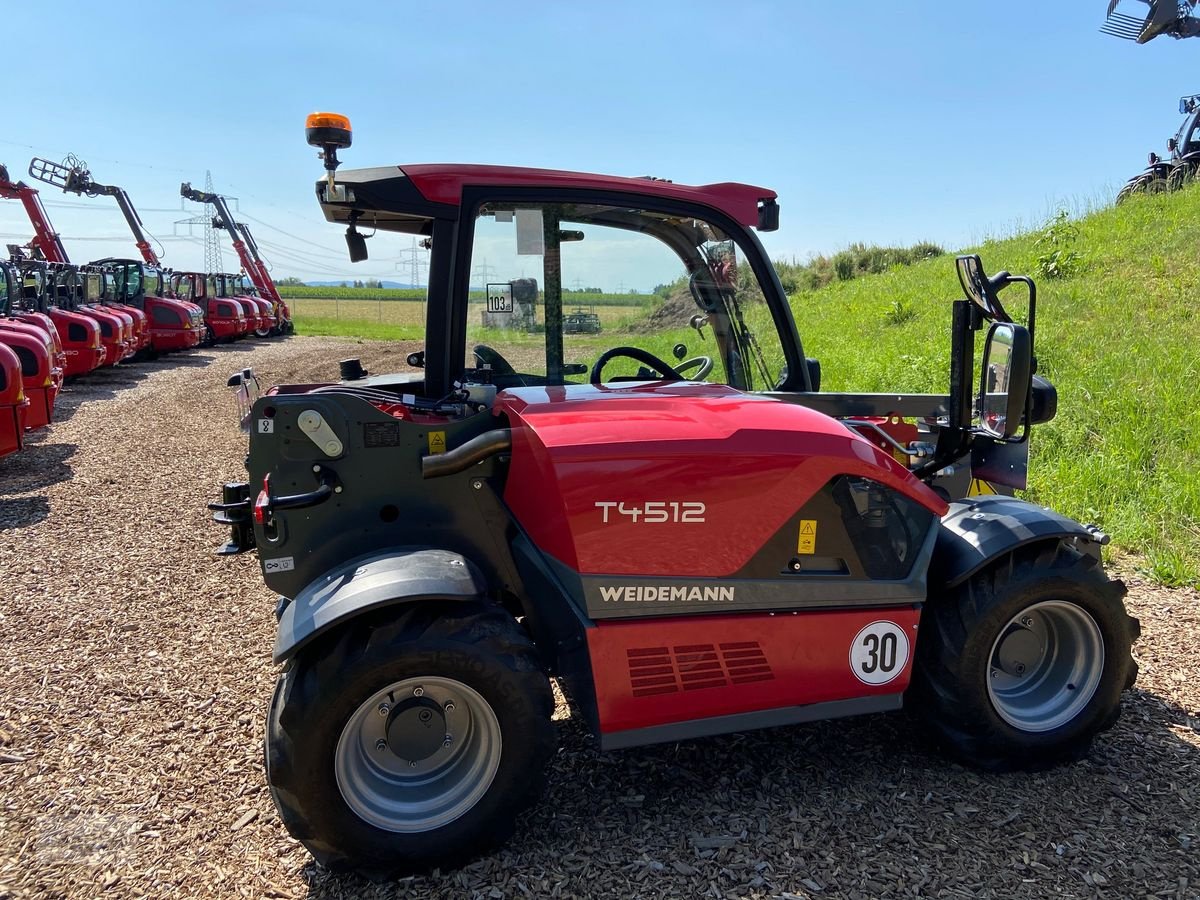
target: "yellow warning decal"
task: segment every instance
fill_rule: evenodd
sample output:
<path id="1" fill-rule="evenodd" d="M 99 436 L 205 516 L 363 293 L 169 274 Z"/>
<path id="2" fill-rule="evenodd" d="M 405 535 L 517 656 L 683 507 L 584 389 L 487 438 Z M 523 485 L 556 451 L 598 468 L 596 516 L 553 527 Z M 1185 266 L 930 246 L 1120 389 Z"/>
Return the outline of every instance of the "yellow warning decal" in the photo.
<path id="1" fill-rule="evenodd" d="M 981 479 L 973 479 L 968 492 L 968 496 L 977 496 L 996 495 L 998 493 L 992 485 L 986 481 Z"/>
<path id="2" fill-rule="evenodd" d="M 428 435 L 428 440 L 429 452 L 432 454 L 440 454 L 446 452 L 446 436 L 444 431 L 431 431 Z"/>
<path id="3" fill-rule="evenodd" d="M 815 554 L 815 548 L 817 529 L 817 520 L 801 520 L 799 531 L 797 553 L 805 555 L 810 555 Z"/>

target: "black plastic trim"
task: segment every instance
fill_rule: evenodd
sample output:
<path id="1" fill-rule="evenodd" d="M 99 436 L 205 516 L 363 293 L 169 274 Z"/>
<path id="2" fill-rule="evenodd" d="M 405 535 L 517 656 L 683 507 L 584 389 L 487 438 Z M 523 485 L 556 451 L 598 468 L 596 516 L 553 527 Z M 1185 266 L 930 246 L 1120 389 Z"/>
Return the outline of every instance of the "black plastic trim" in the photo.
<path id="1" fill-rule="evenodd" d="M 858 715 L 896 711 L 903 707 L 903 694 L 890 694 L 826 702 L 728 715 L 608 733 L 600 735 L 600 750 L 622 749 L 698 738 Z"/>
<path id="2" fill-rule="evenodd" d="M 1098 554 L 1100 543 L 1107 539 L 1102 534 L 1052 510 L 1013 497 L 1003 496 L 988 496 L 952 503 L 939 528 L 929 574 L 930 593 L 957 586 L 993 562 L 1024 546 L 1046 540 L 1075 539 L 1082 542 L 1084 551 Z"/>

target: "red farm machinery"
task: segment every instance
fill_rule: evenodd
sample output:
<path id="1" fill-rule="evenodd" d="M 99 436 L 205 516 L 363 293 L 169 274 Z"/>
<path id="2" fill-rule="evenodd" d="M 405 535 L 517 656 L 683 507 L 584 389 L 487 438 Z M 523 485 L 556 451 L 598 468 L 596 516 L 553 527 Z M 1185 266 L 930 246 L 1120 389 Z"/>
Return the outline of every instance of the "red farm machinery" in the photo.
<path id="1" fill-rule="evenodd" d="M 256 295 L 235 292 L 242 290 L 240 276 L 218 273 L 222 279 L 221 296 L 231 296 L 252 301 L 260 309 L 256 334 L 261 337 L 277 334 L 290 334 L 294 331 L 289 308 L 278 292 L 254 239 L 247 226 L 236 221 L 225 198 L 219 194 L 197 190 L 188 183 L 182 183 L 180 190 L 181 196 L 192 201 L 214 206 L 213 225 L 228 232 L 242 268 L 256 291 Z"/>
<path id="2" fill-rule="evenodd" d="M 203 342 L 206 336 L 203 311 L 195 304 L 168 297 L 167 279 L 138 214 L 125 190 L 118 186 L 101 184 L 95 181 L 85 163 L 70 155 L 62 164 L 36 157 L 30 162 L 29 173 L 35 179 L 81 196 L 109 196 L 114 198 L 133 235 L 141 259 L 113 258 L 98 260 L 94 264 L 111 273 L 113 293 L 110 302 L 131 307 L 141 318 L 137 339 L 139 348 L 153 354 L 192 348 Z M 66 262 L 65 258 L 50 261 Z"/>
<path id="3" fill-rule="evenodd" d="M 220 292 L 220 285 L 216 278 L 205 273 L 179 271 L 171 273 L 170 288 L 171 296 L 199 305 L 205 312 L 205 321 L 208 328 L 208 339 L 213 342 L 232 341 L 253 333 L 257 328 L 259 308 L 250 302 L 224 296 Z"/>
<path id="4" fill-rule="evenodd" d="M 227 554 L 257 548 L 262 578 L 280 598 L 274 659 L 284 665 L 266 716 L 265 774 L 284 825 L 323 863 L 376 876 L 459 863 L 507 838 L 519 813 L 536 798 L 555 745 L 551 676 L 601 749 L 617 749 L 908 707 L 957 759 L 994 771 L 1076 760 L 1115 719 L 1137 670 L 1130 651 L 1140 626 L 1123 608 L 1124 586 L 1102 572 L 1103 532 L 1010 495 L 1024 486 L 1030 429 L 1056 415 L 1056 390 L 1034 372 L 1036 286 L 1029 277 L 985 273 L 978 256 L 956 262 L 963 297 L 949 303 L 949 390 L 943 394 L 822 392 L 818 362 L 806 356 L 785 292 L 756 233 L 779 226 L 775 191 L 738 183 L 693 186 L 661 180 L 491 166 L 407 165 L 337 172 L 337 151 L 351 145 L 348 119 L 319 113 L 308 121 L 308 141 L 322 148 L 327 172 L 315 187 L 324 216 L 345 228 L 352 261 L 367 258 L 361 224 L 431 242 L 425 348 L 409 355 L 410 374 L 370 375 L 347 359 L 337 381 L 259 389 L 249 369 L 232 376 L 248 433 L 247 481 L 225 484 L 214 518 L 232 528 Z M 649 261 L 638 277 L 650 286 L 672 276 L 680 308 L 612 336 L 566 332 L 563 285 L 594 271 L 631 275 L 633 260 Z M 533 279 L 533 330 L 516 321 L 515 287 Z M 484 255 L 511 272 L 484 285 L 471 281 Z M 1000 292 L 1025 291 L 1023 315 L 1011 316 Z"/>
<path id="5" fill-rule="evenodd" d="M 4 263 L 0 275 L 3 291 L 0 301 L 0 341 L 18 360 L 20 367 L 22 400 L 16 417 L 23 420 L 23 427 L 31 429 L 47 427 L 53 419 L 54 402 L 62 383 L 66 359 L 62 342 L 54 322 L 42 312 L 25 310 L 17 301 L 23 294 L 17 271 L 12 263 Z M 27 210 L 41 208 L 36 193 L 22 184 L 11 182 L 6 167 L 0 165 L 0 198 L 20 200 Z M 8 400 L 15 396 L 12 387 L 6 387 L 3 392 Z M 4 362 L 5 367 L 11 365 L 11 356 L 6 352 Z M 34 240 L 44 237 L 40 232 Z M 4 440 L 5 447 L 12 441 Z M 51 231 L 50 237 L 58 239 Z"/>

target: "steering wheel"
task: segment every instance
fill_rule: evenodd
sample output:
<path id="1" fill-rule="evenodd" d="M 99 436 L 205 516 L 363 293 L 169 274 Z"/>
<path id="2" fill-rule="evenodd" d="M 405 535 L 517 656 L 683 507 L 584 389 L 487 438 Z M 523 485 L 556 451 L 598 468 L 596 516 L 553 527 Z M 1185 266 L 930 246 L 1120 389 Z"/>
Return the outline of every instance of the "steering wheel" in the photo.
<path id="1" fill-rule="evenodd" d="M 514 368 L 498 351 L 486 345 L 481 344 L 471 348 L 478 367 L 486 365 L 490 366 L 493 375 L 510 375 L 515 374 Z"/>
<path id="2" fill-rule="evenodd" d="M 593 365 L 590 374 L 590 382 L 597 385 L 602 383 L 602 370 L 607 363 L 616 357 L 626 357 L 650 367 L 664 376 L 666 380 L 684 380 L 678 371 L 656 356 L 640 348 L 629 346 L 617 346 L 603 352 Z"/>
<path id="3" fill-rule="evenodd" d="M 714 364 L 712 358 L 707 356 L 698 356 L 687 359 L 681 362 L 675 367 L 677 372 L 685 376 L 685 380 L 700 381 L 707 377 L 712 371 Z M 686 375 L 687 369 L 696 368 L 697 370 L 694 374 Z"/>

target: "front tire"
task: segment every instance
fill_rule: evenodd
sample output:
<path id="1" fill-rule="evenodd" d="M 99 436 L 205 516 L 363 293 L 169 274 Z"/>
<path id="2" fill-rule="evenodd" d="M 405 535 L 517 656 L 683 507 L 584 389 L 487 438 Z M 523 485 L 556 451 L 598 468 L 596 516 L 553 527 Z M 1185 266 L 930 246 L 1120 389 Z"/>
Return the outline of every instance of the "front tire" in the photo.
<path id="1" fill-rule="evenodd" d="M 1191 163 L 1181 163 L 1172 170 L 1168 179 L 1168 189 L 1172 192 L 1183 189 L 1188 186 L 1195 180 L 1196 172 L 1195 166 Z"/>
<path id="2" fill-rule="evenodd" d="M 543 786 L 545 768 L 554 750 L 553 697 L 531 641 L 508 613 L 495 607 L 455 605 L 405 607 L 389 619 L 348 625 L 340 633 L 299 654 L 281 676 L 268 713 L 266 744 L 267 781 L 284 825 L 322 864 L 337 870 L 353 869 L 378 880 L 405 872 L 458 865 L 506 840 L 518 814 L 535 800 Z"/>
<path id="3" fill-rule="evenodd" d="M 923 619 L 913 680 L 907 703 L 926 723 L 943 746 L 961 760 L 987 770 L 1039 769 L 1084 756 L 1096 735 L 1112 726 L 1119 716 L 1121 693 L 1133 684 L 1138 669 L 1129 649 L 1141 630 L 1137 620 L 1127 615 L 1123 603 L 1125 584 L 1107 579 L 1096 558 L 1060 542 L 1016 553 L 928 604 Z"/>

